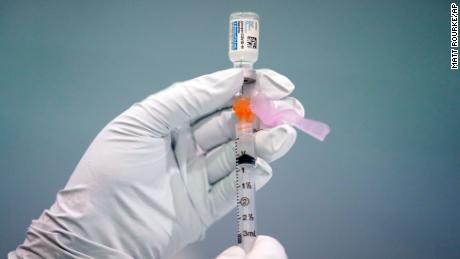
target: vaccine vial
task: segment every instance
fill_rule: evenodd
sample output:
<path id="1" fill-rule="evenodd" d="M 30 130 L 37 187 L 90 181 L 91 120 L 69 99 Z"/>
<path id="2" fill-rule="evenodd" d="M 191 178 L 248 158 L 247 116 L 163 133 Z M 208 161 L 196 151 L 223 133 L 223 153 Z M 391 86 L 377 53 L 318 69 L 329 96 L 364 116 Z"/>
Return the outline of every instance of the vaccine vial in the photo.
<path id="1" fill-rule="evenodd" d="M 251 12 L 235 12 L 230 15 L 229 28 L 229 57 L 234 66 L 234 67 L 252 69 L 254 63 L 258 60 L 259 43 L 259 18 L 258 14 Z"/>

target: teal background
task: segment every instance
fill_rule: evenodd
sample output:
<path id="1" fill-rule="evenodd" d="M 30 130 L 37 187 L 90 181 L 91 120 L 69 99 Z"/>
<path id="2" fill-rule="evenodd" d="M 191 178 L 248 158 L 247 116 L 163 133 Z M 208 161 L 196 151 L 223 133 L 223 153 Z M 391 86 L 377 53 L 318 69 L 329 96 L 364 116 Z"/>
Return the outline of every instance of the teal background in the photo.
<path id="1" fill-rule="evenodd" d="M 304 103 L 308 116 L 330 123 L 332 132 L 324 144 L 304 135 L 299 135 L 297 143 L 287 156 L 273 164 L 274 178 L 257 196 L 258 222 L 259 233 L 272 235 L 282 242 L 291 258 L 460 258 L 460 71 L 450 71 L 450 1 L 266 1 L 34 1 L 10 1 L 0 0 L 0 255 L 4 256 L 22 242 L 28 224 L 53 203 L 57 191 L 64 186 L 72 171 L 92 139 L 104 125 L 134 102 L 175 82 L 229 67 L 227 52 L 227 26 L 229 13 L 239 10 L 257 11 L 261 18 L 260 58 L 257 67 L 268 67 L 287 75 L 296 85 L 295 96 Z M 235 214 L 231 213 L 209 230 L 206 239 L 188 248 L 179 258 L 211 258 L 235 242 Z"/>

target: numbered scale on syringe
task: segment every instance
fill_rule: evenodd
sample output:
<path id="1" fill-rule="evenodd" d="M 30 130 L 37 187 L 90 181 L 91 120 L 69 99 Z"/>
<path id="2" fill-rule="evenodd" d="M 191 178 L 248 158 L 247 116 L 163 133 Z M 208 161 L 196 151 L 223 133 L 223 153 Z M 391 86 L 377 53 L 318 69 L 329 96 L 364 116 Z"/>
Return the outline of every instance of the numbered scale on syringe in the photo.
<path id="1" fill-rule="evenodd" d="M 255 186 L 254 175 L 255 163 L 254 140 L 254 134 L 246 134 L 242 133 L 236 140 L 236 146 L 235 150 L 236 154 L 236 176 L 237 198 L 237 208 L 238 232 L 237 238 L 238 243 L 242 245 L 245 250 L 249 249 L 251 248 L 256 236 L 255 220 L 256 216 L 255 211 Z"/>

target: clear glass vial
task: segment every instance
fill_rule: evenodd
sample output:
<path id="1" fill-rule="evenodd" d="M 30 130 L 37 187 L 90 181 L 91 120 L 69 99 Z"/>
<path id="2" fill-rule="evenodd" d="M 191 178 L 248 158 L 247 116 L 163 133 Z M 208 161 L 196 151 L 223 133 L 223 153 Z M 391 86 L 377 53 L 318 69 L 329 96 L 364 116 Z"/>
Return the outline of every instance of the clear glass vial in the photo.
<path id="1" fill-rule="evenodd" d="M 229 26 L 229 57 L 234 66 L 240 68 L 247 68 L 252 69 L 254 63 L 257 61 L 260 41 L 259 40 L 259 18 L 258 14 L 251 12 L 235 12 L 230 15 Z"/>

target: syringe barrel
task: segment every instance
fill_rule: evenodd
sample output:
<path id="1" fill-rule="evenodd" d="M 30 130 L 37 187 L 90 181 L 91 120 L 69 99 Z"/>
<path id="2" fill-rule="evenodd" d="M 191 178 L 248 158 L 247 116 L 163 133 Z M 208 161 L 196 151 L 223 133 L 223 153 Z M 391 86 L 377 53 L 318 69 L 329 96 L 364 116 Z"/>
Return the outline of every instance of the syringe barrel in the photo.
<path id="1" fill-rule="evenodd" d="M 256 159 L 254 141 L 254 135 L 252 132 L 252 124 L 242 122 L 236 126 L 237 134 L 237 143 L 236 150 L 237 156 L 236 179 L 237 188 L 238 230 L 238 242 L 245 251 L 248 252 L 252 249 L 254 243 L 257 235 L 256 228 L 255 194 L 256 187 L 254 178 L 255 160 Z"/>
<path id="2" fill-rule="evenodd" d="M 256 238 L 256 223 L 255 200 L 255 180 L 254 172 L 256 161 L 255 142 L 253 130 L 255 119 L 250 108 L 250 102 L 251 88 L 253 85 L 247 83 L 242 86 L 241 92 L 235 97 L 234 104 L 234 110 L 237 121 L 235 128 L 237 139 L 235 148 L 236 160 L 236 172 L 238 223 L 238 242 L 247 253 L 251 250 Z"/>

